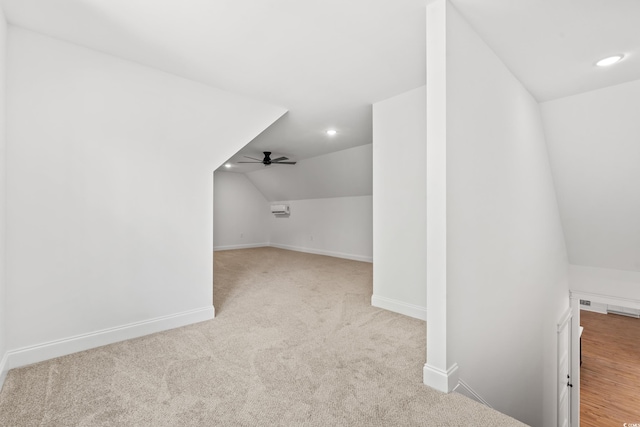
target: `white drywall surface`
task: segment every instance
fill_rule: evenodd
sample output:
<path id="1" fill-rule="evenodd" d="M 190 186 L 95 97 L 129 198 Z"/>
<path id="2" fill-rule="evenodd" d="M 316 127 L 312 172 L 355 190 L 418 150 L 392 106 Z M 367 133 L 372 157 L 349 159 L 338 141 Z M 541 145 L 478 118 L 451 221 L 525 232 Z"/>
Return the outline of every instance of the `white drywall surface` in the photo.
<path id="1" fill-rule="evenodd" d="M 452 357 L 459 366 L 459 377 L 496 409 L 531 425 L 556 425 L 556 325 L 569 306 L 567 256 L 539 106 L 535 100 L 453 7 L 447 2 L 446 120 L 447 146 L 447 333 Z"/>
<path id="2" fill-rule="evenodd" d="M 270 226 L 270 244 L 275 247 L 369 262 L 372 260 L 372 196 L 360 196 L 358 197 L 340 197 L 320 199 L 277 201 L 269 204 L 286 204 L 290 206 L 290 216 L 276 216 L 271 213 Z"/>
<path id="3" fill-rule="evenodd" d="M 373 105 L 373 224 L 374 254 L 373 305 L 389 308 L 393 301 L 400 306 L 412 307 L 422 313 L 421 318 L 426 319 L 426 162 L 426 88 L 423 86 Z"/>
<path id="4" fill-rule="evenodd" d="M 212 309 L 213 170 L 285 112 L 281 108 L 265 105 L 127 61 L 12 27 L 9 32 L 7 100 L 8 104 L 7 175 L 7 347 L 12 350 L 200 309 Z"/>
<path id="5" fill-rule="evenodd" d="M 6 120 L 6 72 L 7 24 L 2 6 L 0 4 L 0 390 L 5 378 L 4 368 L 6 347 L 6 267 L 5 263 L 6 257 L 6 219 L 5 215 L 6 209 Z"/>
<path id="6" fill-rule="evenodd" d="M 248 173 L 247 176 L 269 201 L 286 200 L 302 200 L 341 197 L 366 196 L 372 195 L 372 144 L 368 144 L 298 161 L 296 165 L 271 165 L 260 170 Z"/>
<path id="7" fill-rule="evenodd" d="M 570 280 L 570 290 L 581 293 L 587 293 L 604 297 L 610 297 L 620 300 L 619 305 L 625 306 L 629 306 L 628 302 L 640 303 L 640 272 L 609 269 L 594 267 L 571 265 L 569 266 Z"/>
<path id="8" fill-rule="evenodd" d="M 640 272 L 640 192 L 637 185 L 640 180 L 640 122 L 637 115 L 640 110 L 640 79 L 630 82 L 540 104 L 547 134 L 551 163 L 558 194 L 559 203 L 570 263 L 574 265 Z"/>
<path id="9" fill-rule="evenodd" d="M 266 199 L 249 180 L 245 174 L 219 171 L 214 173 L 214 250 L 221 250 L 263 246 L 269 244 L 270 233 L 269 228 L 271 214 Z"/>

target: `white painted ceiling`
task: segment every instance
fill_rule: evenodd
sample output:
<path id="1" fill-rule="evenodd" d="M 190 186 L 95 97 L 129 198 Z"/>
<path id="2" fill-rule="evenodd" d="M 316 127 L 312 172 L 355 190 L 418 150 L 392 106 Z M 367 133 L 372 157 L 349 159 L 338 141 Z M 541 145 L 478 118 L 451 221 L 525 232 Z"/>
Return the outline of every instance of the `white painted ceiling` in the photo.
<path id="1" fill-rule="evenodd" d="M 371 142 L 371 103 L 424 84 L 425 70 L 424 0 L 166 0 L 2 0 L 4 10 L 10 23 L 214 86 L 284 107 L 289 113 L 257 138 L 243 154 L 262 158 L 261 151 L 272 151 L 298 160 Z M 335 128 L 339 134 L 329 139 L 324 132 L 329 128 Z"/>
<path id="2" fill-rule="evenodd" d="M 640 78 L 640 1 L 636 0 L 451 0 L 455 6 L 537 100 L 542 102 L 626 82 Z M 595 61 L 619 53 L 629 55 L 624 61 L 611 68 L 595 67 Z"/>
<path id="3" fill-rule="evenodd" d="M 264 196 L 269 201 L 279 201 L 341 197 L 348 197 L 372 195 L 372 185 L 373 153 L 372 144 L 368 144 L 307 159 L 301 160 L 298 167 L 279 166 L 275 167 L 264 167 L 246 174 L 249 179 Z"/>
<path id="4" fill-rule="evenodd" d="M 0 0 L 9 23 L 286 108 L 289 112 L 241 151 L 234 160 L 243 156 L 262 157 L 262 150 L 300 160 L 371 143 L 371 104 L 425 84 L 425 6 L 430 0 L 31 0 Z M 640 0 L 450 0 L 459 11 L 538 101 L 544 102 L 640 79 Z M 604 267 L 640 270 L 638 227 L 637 177 L 627 160 L 636 159 L 640 130 L 628 123 L 616 135 L 619 143 L 607 151 L 606 129 L 619 129 L 620 116 L 597 113 L 607 106 L 586 110 L 571 129 L 558 116 L 574 117 L 570 109 L 552 114 L 547 131 L 565 233 L 571 262 Z M 618 52 L 628 55 L 624 61 L 610 68 L 594 67 L 595 61 Z M 602 156 L 585 155 L 585 143 L 595 151 L 602 150 Z M 329 128 L 337 129 L 339 134 L 330 139 L 324 132 Z M 597 199 L 607 203 L 607 211 L 595 205 Z M 622 170 L 614 158 L 626 159 Z M 293 172 L 281 172 L 268 177 L 287 176 Z M 584 246 L 602 249 L 584 253 Z"/>
<path id="5" fill-rule="evenodd" d="M 10 23 L 224 89 L 284 107 L 289 112 L 232 159 L 239 160 L 244 156 L 261 157 L 262 150 L 299 160 L 360 145 L 371 143 L 371 104 L 425 84 L 425 6 L 429 0 L 111 0 L 0 0 Z M 451 0 L 454 4 L 538 100 L 543 101 L 640 78 L 639 30 L 640 0 Z M 599 57 L 619 52 L 631 55 L 614 69 L 599 69 L 592 66 Z M 323 132 L 333 127 L 340 133 L 331 139 Z M 234 168 L 243 171 L 259 169 L 255 168 Z"/>

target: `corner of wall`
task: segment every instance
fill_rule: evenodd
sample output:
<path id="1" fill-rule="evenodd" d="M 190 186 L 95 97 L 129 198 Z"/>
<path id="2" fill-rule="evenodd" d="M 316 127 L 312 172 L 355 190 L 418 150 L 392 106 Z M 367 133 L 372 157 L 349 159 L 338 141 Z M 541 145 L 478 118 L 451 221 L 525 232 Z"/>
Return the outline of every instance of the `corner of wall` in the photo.
<path id="1" fill-rule="evenodd" d="M 211 290 L 213 271 L 212 249 L 213 221 L 213 169 L 256 136 L 285 112 L 282 108 L 269 105 L 103 53 L 12 26 L 9 31 L 8 60 L 0 68 L 7 69 L 8 86 L 7 135 L 10 160 L 6 165 L 8 204 L 0 193 L 0 204 L 7 206 L 9 271 L 6 288 L 7 301 L 0 305 L 0 317 L 7 320 L 4 334 L 0 332 L 0 369 L 7 370 L 18 366 L 212 318 L 214 314 Z M 59 304 L 51 303 L 50 293 L 77 295 Z M 54 216 L 57 226 L 34 229 L 33 223 L 46 224 Z M 68 119 L 75 123 L 72 127 L 49 126 Z M 57 154 L 57 161 L 43 160 L 50 149 Z M 195 115 L 180 106 L 188 105 L 204 114 Z M 158 97 L 172 99 L 172 103 L 157 103 Z M 42 296 L 34 308 L 32 299 L 35 294 Z M 82 189 L 68 183 L 85 182 Z M 51 252 L 52 241 L 58 250 Z M 214 114 L 218 120 L 205 119 Z M 179 141 L 172 135 L 183 135 Z M 135 123 L 129 118 L 136 113 Z M 38 126 L 22 126 L 28 122 Z"/>
<path id="2" fill-rule="evenodd" d="M 426 86 L 421 86 L 373 104 L 373 144 L 375 148 L 373 156 L 373 231 L 374 261 L 372 306 L 382 308 L 426 321 L 427 300 L 425 260 L 428 254 L 426 249 L 427 245 L 426 218 L 427 206 L 426 127 Z M 404 168 L 388 175 L 388 158 L 403 153 L 408 155 Z"/>
<path id="3" fill-rule="evenodd" d="M 214 174 L 214 251 L 252 248 L 268 246 L 269 242 L 267 201 L 263 194 L 245 174 L 217 170 Z"/>
<path id="4" fill-rule="evenodd" d="M 6 52 L 7 24 L 1 4 L 0 6 L 0 104 L 0 217 L 0 359 L 0 390 L 1 390 L 7 374 L 6 363 L 7 359 L 6 344 L 6 321 L 6 300 L 5 296 L 6 284 L 6 212 L 6 128 L 6 95 Z"/>
<path id="5" fill-rule="evenodd" d="M 9 370 L 8 365 L 8 352 L 4 352 L 4 353 L 1 360 L 0 361 L 0 392 L 1 392 L 5 381 Z"/>
<path id="6" fill-rule="evenodd" d="M 567 304 L 565 244 L 538 103 L 504 64 L 500 58 L 451 4 L 446 10 L 444 74 L 442 111 L 447 115 L 442 137 L 446 150 L 441 163 L 446 165 L 445 242 L 442 251 L 446 256 L 445 283 L 442 303 L 428 293 L 428 325 L 434 324 L 431 318 L 438 308 L 446 309 L 445 321 L 434 323 L 446 326 L 445 340 L 438 348 L 428 338 L 427 351 L 449 350 L 451 359 L 458 363 L 467 381 L 498 410 L 531 425 L 552 425 L 556 375 L 555 333 L 552 327 Z M 492 346 L 486 346 L 482 339 L 492 330 L 498 330 Z M 429 353 L 426 359 L 441 369 L 448 366 L 438 360 Z M 515 383 L 505 380 L 515 376 L 522 380 Z M 432 91 L 426 110 L 436 98 Z M 525 300 L 531 304 L 503 303 Z M 495 268 L 500 268 L 501 274 L 496 277 Z M 427 148 L 435 142 L 432 137 Z"/>
<path id="7" fill-rule="evenodd" d="M 408 303 L 403 301 L 374 294 L 371 299 L 371 304 L 372 306 L 415 318 L 417 319 L 426 321 L 427 317 L 427 312 L 426 307 Z"/>
<path id="8" fill-rule="evenodd" d="M 449 393 L 453 391 L 458 384 L 459 374 L 458 365 L 455 363 L 449 367 L 446 371 L 440 369 L 426 362 L 423 368 L 423 383 L 428 386 L 444 393 Z"/>

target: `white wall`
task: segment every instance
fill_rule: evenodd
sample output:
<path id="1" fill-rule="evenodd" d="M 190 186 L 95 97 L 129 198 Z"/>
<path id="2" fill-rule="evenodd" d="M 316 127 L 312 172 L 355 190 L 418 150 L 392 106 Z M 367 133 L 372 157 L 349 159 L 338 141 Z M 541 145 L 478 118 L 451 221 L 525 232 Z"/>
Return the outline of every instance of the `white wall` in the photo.
<path id="1" fill-rule="evenodd" d="M 269 244 L 270 233 L 269 229 L 271 213 L 265 198 L 244 174 L 220 171 L 216 171 L 214 175 L 214 249 L 218 250 L 265 246 Z"/>
<path id="2" fill-rule="evenodd" d="M 2 6 L 0 4 L 0 390 L 1 390 L 5 377 L 6 335 L 6 268 L 5 264 L 6 254 L 6 221 L 5 217 L 6 205 L 6 160 L 5 156 L 6 144 L 6 127 L 5 84 L 7 34 L 7 24 Z"/>
<path id="3" fill-rule="evenodd" d="M 292 214 L 287 217 L 276 217 L 269 213 L 270 245 L 281 248 L 371 262 L 372 258 L 372 145 L 368 144 L 299 161 L 295 166 L 271 166 L 246 174 L 247 178 L 251 181 L 268 202 L 267 210 L 270 204 L 281 203 L 289 204 Z"/>
<path id="4" fill-rule="evenodd" d="M 269 166 L 246 175 L 269 201 L 284 200 L 299 200 L 372 195 L 372 144 L 368 144 L 298 161 L 295 166 Z"/>
<path id="5" fill-rule="evenodd" d="M 232 95 L 191 81 L 13 27 L 9 30 L 7 105 L 8 140 L 7 145 L 7 344 L 11 354 L 10 367 L 212 317 L 213 170 L 282 114 L 284 110 Z"/>
<path id="6" fill-rule="evenodd" d="M 579 299 L 586 299 L 592 302 L 591 309 L 606 310 L 607 305 L 640 308 L 640 224 L 640 201 L 636 184 L 640 179 L 638 164 L 640 157 L 640 123 L 637 119 L 637 112 L 640 108 L 640 79 L 622 84 L 542 103 L 541 107 L 562 222 L 570 265 L 570 285 L 575 318 L 580 318 Z M 573 377 L 574 395 L 578 393 L 579 368 Z"/>
<path id="7" fill-rule="evenodd" d="M 640 201 L 637 184 L 640 180 L 640 143 L 640 122 L 636 116 L 640 108 L 640 80 L 543 103 L 541 107 L 547 133 L 552 167 L 558 191 L 558 198 L 568 250 L 570 263 L 574 265 L 640 272 Z"/>
<path id="8" fill-rule="evenodd" d="M 358 197 L 341 197 L 320 199 L 277 201 L 276 204 L 288 204 L 291 212 L 289 216 L 279 216 L 271 215 L 270 224 L 271 235 L 270 242 L 271 246 L 300 251 L 363 261 L 372 262 L 372 196 L 360 196 Z"/>
<path id="9" fill-rule="evenodd" d="M 574 293 L 578 293 L 587 299 L 600 302 L 605 304 L 616 305 L 633 308 L 640 308 L 640 272 L 609 269 L 602 268 L 570 265 L 569 270 L 570 290 Z"/>
<path id="10" fill-rule="evenodd" d="M 236 249 L 250 247 L 271 246 L 285 249 L 331 256 L 368 262 L 372 262 L 372 196 L 366 196 L 280 201 L 268 202 L 243 173 L 215 172 L 214 246 L 216 250 Z M 271 204 L 288 204 L 292 213 L 288 216 L 275 216 L 270 211 Z"/>
<path id="11" fill-rule="evenodd" d="M 453 7 L 446 2 L 446 106 L 446 164 L 446 259 L 447 343 L 451 357 L 458 365 L 459 378 L 496 409 L 533 426 L 551 426 L 556 424 L 556 341 L 557 323 L 569 308 L 567 276 L 568 263 L 539 107 L 536 101 Z"/>
<path id="12" fill-rule="evenodd" d="M 638 161 L 640 157 L 640 123 L 635 114 L 640 108 L 640 79 L 622 84 L 542 103 L 541 110 L 548 142 L 550 157 L 570 265 L 570 285 L 575 317 L 580 316 L 579 299 L 591 300 L 591 309 L 606 310 L 607 305 L 640 309 L 640 222 L 640 200 L 635 183 L 640 180 Z M 574 373 L 574 394 L 579 393 L 577 386 L 579 371 Z"/>
<path id="13" fill-rule="evenodd" d="M 373 213 L 374 269 L 372 305 L 426 320 L 426 219 L 426 89 L 424 86 L 373 105 Z"/>

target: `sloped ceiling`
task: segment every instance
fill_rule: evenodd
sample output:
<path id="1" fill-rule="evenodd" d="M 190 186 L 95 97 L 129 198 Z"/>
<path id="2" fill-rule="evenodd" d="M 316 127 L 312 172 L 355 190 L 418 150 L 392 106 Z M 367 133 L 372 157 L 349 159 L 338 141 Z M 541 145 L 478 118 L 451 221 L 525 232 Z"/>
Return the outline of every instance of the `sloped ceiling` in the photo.
<path id="1" fill-rule="evenodd" d="M 314 157 L 371 143 L 371 104 L 425 84 L 425 5 L 431 0 L 246 0 L 190 0 L 178 2 L 173 0 L 0 0 L 9 23 L 140 63 L 220 88 L 284 107 L 288 113 L 243 149 L 233 161 L 245 155 L 256 157 L 268 150 L 301 162 Z M 640 0 L 450 0 L 530 92 L 542 103 L 640 79 Z M 548 139 L 570 258 L 573 263 L 638 270 L 637 196 L 620 189 L 632 188 L 638 180 L 627 162 L 639 158 L 632 141 L 640 141 L 640 131 L 632 125 L 625 104 L 637 109 L 635 91 L 629 89 L 629 98 L 614 97 L 603 103 L 591 99 L 572 113 L 565 108 L 544 106 Z M 327 197 L 329 184 L 316 184 L 303 196 L 295 180 L 304 181 L 303 172 L 264 170 L 258 165 L 252 178 L 271 199 Z M 628 57 L 612 68 L 598 68 L 593 65 L 602 57 L 623 52 Z M 339 131 L 332 140 L 324 133 L 328 127 Z M 334 192 L 344 184 L 331 181 Z M 615 138 L 605 137 L 606 130 L 614 132 Z M 620 115 L 606 113 L 619 107 Z M 317 166 L 318 173 L 332 168 Z M 344 191 L 356 195 L 363 190 Z"/>
<path id="2" fill-rule="evenodd" d="M 425 84 L 424 0 L 242 0 L 108 0 L 1 0 L 10 23 L 211 85 L 218 88 L 284 107 L 289 113 L 257 138 L 247 153 L 267 151 L 284 153 L 299 160 L 360 145 L 371 143 L 371 103 Z M 325 130 L 334 128 L 339 132 L 328 145 Z"/>
<path id="3" fill-rule="evenodd" d="M 570 264 L 623 270 L 640 271 L 640 121 L 637 116 L 640 111 L 640 80 L 556 100 L 541 104 L 551 162 L 569 257 Z"/>
<path id="4" fill-rule="evenodd" d="M 640 167 L 640 125 L 637 116 L 640 106 L 640 35 L 638 24 L 640 2 L 633 0 L 566 0 L 552 1 L 530 0 L 451 0 L 464 16 L 507 66 L 541 104 L 546 137 L 570 264 L 633 271 L 640 271 Z M 626 54 L 625 59 L 616 65 L 606 68 L 594 66 L 598 60 L 616 54 Z"/>
<path id="5" fill-rule="evenodd" d="M 372 145 L 368 144 L 303 160 L 294 166 L 273 165 L 248 173 L 247 176 L 269 201 L 279 201 L 354 196 L 372 195 Z"/>
<path id="6" fill-rule="evenodd" d="M 450 0 L 519 80 L 525 85 L 538 101 L 546 101 L 638 79 L 640 75 L 640 32 L 638 28 L 640 13 L 640 2 L 634 0 Z M 622 63 L 610 68 L 595 67 L 595 63 L 602 58 L 620 53 L 628 55 Z"/>

